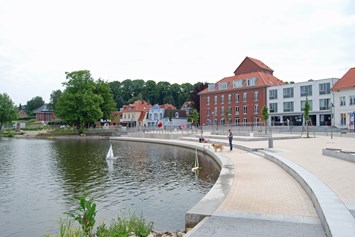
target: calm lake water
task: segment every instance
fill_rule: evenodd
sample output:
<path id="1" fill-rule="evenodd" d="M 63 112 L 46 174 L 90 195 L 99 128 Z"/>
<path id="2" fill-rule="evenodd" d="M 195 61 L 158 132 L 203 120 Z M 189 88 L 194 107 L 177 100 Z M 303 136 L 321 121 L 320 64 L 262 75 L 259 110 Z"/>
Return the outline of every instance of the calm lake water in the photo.
<path id="1" fill-rule="evenodd" d="M 191 172 L 194 163 L 195 151 L 178 147 L 145 143 L 86 139 L 82 140 L 48 140 L 26 139 L 0 139 L 0 236 L 4 237 L 25 236 L 42 236 L 59 232 L 59 218 L 65 217 L 64 213 L 78 208 L 78 201 L 73 197 L 87 192 L 96 202 L 98 212 L 96 218 L 98 224 L 104 221 L 108 224 L 123 213 L 134 212 L 138 215 L 143 215 L 147 221 L 154 223 L 154 229 L 158 231 L 169 230 L 183 230 L 184 224 L 185 212 L 197 203 L 210 189 L 218 178 L 219 168 L 215 162 L 199 153 L 199 161 L 203 169 L 198 176 Z M 105 156 L 111 142 L 113 149 L 118 158 L 111 163 L 106 161 Z"/>

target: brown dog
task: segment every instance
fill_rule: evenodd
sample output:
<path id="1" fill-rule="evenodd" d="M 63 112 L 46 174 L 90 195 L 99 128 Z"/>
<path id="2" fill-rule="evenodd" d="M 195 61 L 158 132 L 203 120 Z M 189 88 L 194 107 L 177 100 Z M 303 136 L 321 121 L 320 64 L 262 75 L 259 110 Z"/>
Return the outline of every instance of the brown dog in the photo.
<path id="1" fill-rule="evenodd" d="M 215 150 L 217 152 L 218 149 L 222 152 L 224 149 L 223 145 L 219 144 L 211 144 L 212 146 Z"/>

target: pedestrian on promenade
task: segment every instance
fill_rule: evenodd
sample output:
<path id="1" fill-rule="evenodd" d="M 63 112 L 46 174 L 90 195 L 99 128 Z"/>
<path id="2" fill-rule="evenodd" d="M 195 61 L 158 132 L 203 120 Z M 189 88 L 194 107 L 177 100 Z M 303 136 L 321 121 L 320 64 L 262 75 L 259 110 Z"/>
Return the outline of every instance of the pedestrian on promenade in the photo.
<path id="1" fill-rule="evenodd" d="M 228 134 L 229 132 L 228 136 L 230 148 L 230 151 L 232 151 L 233 147 L 232 143 L 233 137 L 233 135 L 230 128 L 228 131 Z"/>

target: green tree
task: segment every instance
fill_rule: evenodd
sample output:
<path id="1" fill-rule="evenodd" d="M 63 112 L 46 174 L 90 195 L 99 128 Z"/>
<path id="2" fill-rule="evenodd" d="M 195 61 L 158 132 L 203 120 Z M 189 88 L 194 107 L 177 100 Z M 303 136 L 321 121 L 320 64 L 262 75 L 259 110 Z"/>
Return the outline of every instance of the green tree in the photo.
<path id="1" fill-rule="evenodd" d="M 62 92 L 61 90 L 55 90 L 54 92 L 53 90 L 50 96 L 49 109 L 54 110 L 55 110 L 55 107 L 60 96 L 61 96 Z"/>
<path id="2" fill-rule="evenodd" d="M 25 109 L 25 111 L 29 116 L 33 116 L 34 115 L 34 111 L 40 107 L 45 104 L 45 103 L 42 97 L 38 96 L 35 97 L 28 101 L 27 102 Z"/>
<path id="3" fill-rule="evenodd" d="M 61 118 L 63 122 L 76 126 L 79 132 L 82 133 L 86 124 L 94 123 L 102 117 L 103 113 L 101 110 L 100 105 L 103 103 L 103 99 L 101 95 L 95 93 L 96 85 L 94 81 L 91 76 L 90 71 L 86 70 L 76 71 L 70 73 L 66 72 L 66 78 L 68 81 L 62 84 L 66 87 L 63 93 L 60 97 L 57 103 L 55 112 L 57 117 Z"/>
<path id="4" fill-rule="evenodd" d="M 190 97 L 193 102 L 193 107 L 198 111 L 196 112 L 200 113 L 200 96 L 197 94 L 209 86 L 207 85 L 209 84 L 205 83 L 197 82 L 193 87 L 192 91 L 190 93 Z"/>
<path id="5" fill-rule="evenodd" d="M 157 86 L 156 82 L 152 80 L 148 80 L 145 84 L 144 89 L 143 87 L 142 93 L 144 96 L 146 101 L 150 103 L 150 104 L 154 104 L 158 103 L 159 93 L 158 89 L 157 91 Z"/>
<path id="6" fill-rule="evenodd" d="M 162 82 L 158 82 L 156 88 L 159 93 L 158 101 L 158 105 L 159 104 L 171 103 L 171 96 L 172 98 L 171 89 L 171 84 L 169 82 L 163 81 Z"/>
<path id="7" fill-rule="evenodd" d="M 265 126 L 265 134 L 267 134 L 267 129 L 268 125 L 267 122 L 269 118 L 268 108 L 265 106 L 262 108 L 262 118 L 264 122 Z"/>
<path id="8" fill-rule="evenodd" d="M 191 121 L 192 125 L 197 125 L 198 127 L 199 121 L 199 114 L 197 110 L 195 109 L 193 109 L 191 116 Z"/>
<path id="9" fill-rule="evenodd" d="M 111 119 L 112 112 L 116 110 L 117 110 L 115 101 L 114 101 L 112 92 L 110 88 L 108 83 L 100 79 L 96 81 L 96 87 L 94 91 L 94 93 L 101 96 L 103 100 L 101 104 L 100 103 L 100 108 L 103 114 L 103 119 Z"/>
<path id="10" fill-rule="evenodd" d="M 5 124 L 10 123 L 14 120 L 17 119 L 17 107 L 16 107 L 11 99 L 6 93 L 2 94 L 0 92 L 0 130 L 2 130 L 2 128 Z"/>
<path id="11" fill-rule="evenodd" d="M 230 112 L 228 108 L 226 111 L 225 109 L 225 115 L 224 113 L 225 117 L 225 124 L 228 124 L 229 126 L 230 122 Z"/>
<path id="12" fill-rule="evenodd" d="M 308 97 L 306 97 L 306 99 L 304 107 L 304 116 L 306 124 L 306 128 L 307 138 L 309 138 L 309 126 L 308 128 L 309 121 L 309 117 L 310 105 L 308 99 Z"/>

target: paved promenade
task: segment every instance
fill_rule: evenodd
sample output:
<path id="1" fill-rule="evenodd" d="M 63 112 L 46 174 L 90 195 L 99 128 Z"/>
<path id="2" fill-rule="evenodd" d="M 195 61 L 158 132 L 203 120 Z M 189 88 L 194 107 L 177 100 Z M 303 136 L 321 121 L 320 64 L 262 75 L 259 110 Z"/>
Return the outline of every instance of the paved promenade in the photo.
<path id="1" fill-rule="evenodd" d="M 262 141 L 252 138 L 248 141 L 243 137 L 235 136 L 234 146 L 243 149 L 236 149 L 229 151 L 227 146 L 223 154 L 234 162 L 235 168 L 235 177 L 230 191 L 224 201 L 211 216 L 206 218 L 186 236 L 198 237 L 209 236 L 332 236 L 355 236 L 355 232 L 351 233 L 344 233 L 340 229 L 330 233 L 323 228 L 318 214 L 311 199 L 301 186 L 291 175 L 278 165 L 258 155 L 244 150 L 252 150 L 257 148 L 284 158 L 301 167 L 316 177 L 336 194 L 350 212 L 355 216 L 355 163 L 322 155 L 322 149 L 329 148 L 336 148 L 355 152 L 355 138 L 337 137 L 332 138 L 328 137 L 282 139 L 273 141 L 273 148 L 268 148 L 269 144 L 267 140 Z M 227 139 L 223 137 L 204 135 L 211 142 L 217 142 L 227 145 Z M 337 227 L 337 223 L 331 224 L 331 228 Z M 333 213 L 331 209 L 329 213 Z"/>
<path id="2" fill-rule="evenodd" d="M 346 151 L 355 151 L 355 138 L 343 137 L 336 137 L 332 138 L 320 136 L 308 138 L 292 135 L 273 135 L 274 139 L 272 143 L 267 138 L 234 136 L 234 150 L 229 152 L 227 137 L 212 135 L 204 133 L 204 137 L 210 140 L 208 144 L 198 143 L 198 137 L 183 137 L 178 140 L 148 139 L 152 142 L 180 145 L 198 146 L 204 149 L 209 146 L 209 152 L 213 150 L 210 143 L 219 143 L 225 145 L 224 151 L 212 152 L 223 160 L 223 167 L 220 178 L 212 190 L 193 208 L 188 213 L 189 218 L 193 217 L 195 212 L 197 216 L 206 216 L 203 220 L 187 233 L 185 237 L 195 237 L 262 236 L 279 237 L 308 236 L 306 237 L 333 236 L 346 237 L 355 236 L 355 163 L 330 156 L 322 155 L 322 149 L 331 148 Z M 145 138 L 131 138 L 135 140 Z M 125 140 L 126 138 L 116 138 Z M 270 144 L 274 147 L 269 148 Z"/>

